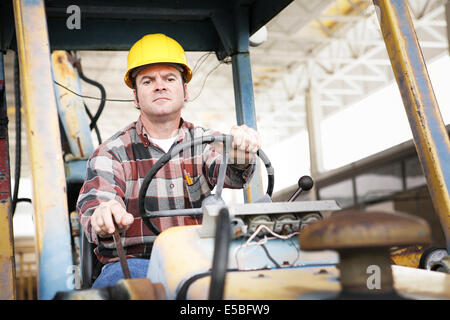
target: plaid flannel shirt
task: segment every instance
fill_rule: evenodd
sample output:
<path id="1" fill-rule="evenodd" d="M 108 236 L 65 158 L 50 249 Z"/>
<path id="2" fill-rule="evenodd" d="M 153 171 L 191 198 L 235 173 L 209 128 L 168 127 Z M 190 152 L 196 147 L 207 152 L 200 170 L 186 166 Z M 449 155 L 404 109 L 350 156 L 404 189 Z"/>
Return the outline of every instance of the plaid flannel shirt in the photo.
<path id="1" fill-rule="evenodd" d="M 91 227 L 90 218 L 97 207 L 103 202 L 115 199 L 130 213 L 134 216 L 134 221 L 128 229 L 122 232 L 121 237 L 127 257 L 149 257 L 152 245 L 153 234 L 144 223 L 139 213 L 138 197 L 141 184 L 150 168 L 154 165 L 165 152 L 147 138 L 140 118 L 101 144 L 88 161 L 85 181 L 80 191 L 76 207 L 81 225 L 89 241 L 97 244 L 95 254 L 100 262 L 106 263 L 118 260 L 113 238 L 100 238 Z M 203 144 L 194 148 L 194 155 L 189 148 L 181 152 L 178 156 L 172 158 L 154 177 L 147 190 L 145 205 L 148 210 L 152 211 L 200 207 L 203 199 L 210 194 L 216 183 L 222 155 L 215 150 L 210 144 Z M 254 172 L 254 165 L 244 170 L 228 165 L 224 187 L 236 189 L 244 186 Z M 195 127 L 192 123 L 181 120 L 175 144 L 190 141 L 194 138 L 220 133 L 199 127 Z M 151 220 L 161 231 L 173 226 L 196 224 L 201 223 L 201 218 L 183 217 L 164 217 Z M 193 185 L 188 185 L 185 180 L 184 169 L 188 172 L 194 181 Z"/>

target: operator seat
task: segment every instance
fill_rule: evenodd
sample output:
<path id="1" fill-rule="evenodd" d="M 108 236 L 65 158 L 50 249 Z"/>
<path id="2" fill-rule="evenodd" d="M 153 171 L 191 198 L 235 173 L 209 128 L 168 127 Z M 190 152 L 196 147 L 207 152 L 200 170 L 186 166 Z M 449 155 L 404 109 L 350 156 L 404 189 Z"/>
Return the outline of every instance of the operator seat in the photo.
<path id="1" fill-rule="evenodd" d="M 103 266 L 103 265 L 97 258 L 94 252 L 96 245 L 89 242 L 83 230 L 81 230 L 82 237 L 80 262 L 81 264 L 81 289 L 90 289 L 95 280 L 99 275 Z"/>

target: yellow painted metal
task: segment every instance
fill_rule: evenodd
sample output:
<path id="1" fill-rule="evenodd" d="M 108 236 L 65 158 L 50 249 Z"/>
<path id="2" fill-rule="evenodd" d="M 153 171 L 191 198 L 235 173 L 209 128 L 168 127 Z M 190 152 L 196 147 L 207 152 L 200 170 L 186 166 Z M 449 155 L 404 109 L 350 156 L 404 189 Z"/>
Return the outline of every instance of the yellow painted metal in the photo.
<path id="1" fill-rule="evenodd" d="M 412 247 L 400 248 L 391 251 L 391 255 L 390 257 L 392 262 L 397 265 L 410 267 L 417 268 L 419 267 L 421 257 L 427 247 L 421 246 L 410 246 Z"/>
<path id="2" fill-rule="evenodd" d="M 16 291 L 15 268 L 13 242 L 12 225 L 10 217 L 11 202 L 9 197 L 7 200 L 0 201 L 0 300 L 11 300 L 16 298 Z"/>
<path id="3" fill-rule="evenodd" d="M 341 286 L 338 280 L 340 274 L 337 267 L 325 267 L 297 268 L 278 269 L 257 271 L 227 272 L 224 299 L 229 300 L 288 300 L 333 299 L 340 293 Z M 392 270 L 395 290 L 404 297 L 416 299 L 450 299 L 450 275 L 443 273 L 401 266 L 393 265 Z M 188 294 L 188 299 L 195 299 L 202 300 L 207 298 L 210 281 L 210 276 L 198 280 L 191 284 Z"/>
<path id="4" fill-rule="evenodd" d="M 13 0 L 16 33 L 23 93 L 23 98 L 27 127 L 28 142 L 33 182 L 33 195 L 34 217 L 36 233 L 36 243 L 38 262 L 38 283 L 39 299 L 51 299 L 57 291 L 67 290 L 67 270 L 72 264 L 65 176 L 61 146 L 57 109 L 55 98 L 51 69 L 50 52 L 44 2 L 42 1 Z"/>
<path id="5" fill-rule="evenodd" d="M 149 267 L 150 271 L 150 280 L 154 283 L 162 283 L 167 289 L 167 295 L 169 299 L 174 299 L 177 291 L 182 283 L 193 276 L 210 270 L 212 266 L 212 259 L 214 247 L 214 238 L 199 238 L 200 226 L 182 226 L 170 228 L 161 233 L 155 241 Z M 281 270 L 286 273 L 277 275 L 277 279 L 281 282 L 273 286 L 276 290 L 270 290 L 266 295 L 273 295 L 273 300 L 291 291 L 292 284 L 297 274 L 296 272 L 292 273 L 293 268 L 285 268 Z M 321 264 L 326 263 L 331 260 L 336 261 L 336 253 L 331 251 L 303 252 L 300 253 L 302 264 Z M 257 262 L 257 258 L 260 252 L 249 249 L 248 251 L 242 252 L 238 255 L 240 261 L 239 266 L 242 268 L 258 268 L 262 268 L 268 265 L 264 262 Z M 190 288 L 187 297 L 190 299 L 205 299 L 210 287 L 205 287 L 198 291 L 198 296 L 193 294 Z M 235 246 L 232 245 L 229 252 L 228 267 L 233 268 L 237 267 Z M 263 292 L 250 291 L 251 294 L 246 299 L 258 298 Z M 286 260 L 291 261 L 292 257 L 288 256 L 292 244 L 286 243 Z M 237 277 L 236 273 L 248 274 L 248 271 L 228 273 L 233 277 Z M 297 255 L 296 249 L 292 249 L 293 252 Z M 306 286 L 314 286 L 314 284 L 309 284 Z M 253 276 L 248 275 L 250 280 Z M 265 245 L 270 247 L 270 243 Z"/>
<path id="6" fill-rule="evenodd" d="M 315 27 L 316 29 L 323 30 L 324 34 L 327 35 L 325 28 L 329 29 L 331 31 L 337 31 L 341 27 L 347 23 L 345 22 L 341 22 L 334 17 L 345 16 L 358 16 L 371 4 L 367 1 L 359 0 L 337 0 L 329 6 L 323 13 L 320 18 L 312 21 L 311 25 Z"/>
<path id="7" fill-rule="evenodd" d="M 337 296 L 342 287 L 336 279 L 339 275 L 338 270 L 334 267 L 312 267 L 310 268 L 293 268 L 252 271 L 228 272 L 226 276 L 226 282 L 224 294 L 224 299 L 229 300 L 282 300 L 315 299 L 330 299 Z M 208 298 L 208 291 L 210 284 L 210 277 L 205 277 L 194 282 L 190 287 L 188 293 L 188 299 L 202 300 Z"/>
<path id="8" fill-rule="evenodd" d="M 335 298 L 341 290 L 339 269 L 333 265 L 317 261 L 326 261 L 333 257 L 335 253 L 331 251 L 300 251 L 302 262 L 300 267 L 286 267 L 271 269 L 231 271 L 227 273 L 226 278 L 224 298 L 230 300 L 262 300 L 331 299 Z M 174 299 L 176 293 L 186 281 L 195 275 L 204 273 L 211 269 L 214 239 L 200 239 L 198 235 L 199 226 L 184 226 L 167 229 L 156 239 L 150 263 L 150 281 L 154 284 L 162 284 L 166 289 L 167 299 Z M 408 297 L 419 299 L 450 299 L 450 275 L 443 273 L 396 265 L 392 265 L 392 272 L 394 283 L 394 287 L 399 293 Z M 186 295 L 186 299 L 200 300 L 208 298 L 210 282 L 210 276 L 208 275 L 191 282 Z M 230 249 L 229 268 L 236 268 L 233 251 Z"/>
<path id="9" fill-rule="evenodd" d="M 447 249 L 450 250 L 450 194 L 446 179 L 449 175 L 448 169 L 450 165 L 440 154 L 447 154 L 450 149 L 450 142 L 428 74 L 425 63 L 407 6 L 406 1 L 374 0 L 379 16 L 381 28 L 393 69 L 403 100 L 413 134 L 417 151 L 427 182 L 434 207 L 439 216 L 447 241 Z"/>
<path id="10" fill-rule="evenodd" d="M 67 90 L 57 85 L 56 90 L 59 103 L 59 113 L 62 125 L 65 131 L 70 148 L 70 152 L 64 155 L 66 161 L 84 159 L 88 159 L 92 154 L 94 150 L 89 125 L 89 120 L 85 110 L 82 98 L 71 93 Z M 63 86 L 81 94 L 81 86 L 79 77 L 77 71 L 72 65 L 67 52 L 62 50 L 54 50 L 51 55 L 54 76 L 56 81 Z"/>

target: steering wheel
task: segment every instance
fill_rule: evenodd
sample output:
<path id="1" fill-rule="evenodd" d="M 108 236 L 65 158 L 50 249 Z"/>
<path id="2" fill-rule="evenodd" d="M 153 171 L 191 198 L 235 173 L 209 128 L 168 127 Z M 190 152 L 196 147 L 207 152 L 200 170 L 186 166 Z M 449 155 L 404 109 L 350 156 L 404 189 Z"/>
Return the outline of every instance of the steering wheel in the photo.
<path id="1" fill-rule="evenodd" d="M 147 226 L 155 235 L 159 235 L 161 232 L 153 223 L 150 219 L 159 217 L 182 216 L 199 216 L 203 213 L 202 208 L 163 210 L 155 212 L 150 212 L 145 209 L 145 197 L 149 186 L 156 173 L 174 156 L 180 153 L 182 150 L 206 143 L 219 142 L 224 142 L 224 149 L 222 161 L 220 165 L 218 178 L 216 186 L 216 193 L 214 197 L 223 203 L 221 196 L 224 183 L 227 164 L 228 155 L 232 144 L 233 136 L 221 134 L 196 138 L 190 141 L 174 146 L 172 150 L 163 155 L 151 168 L 146 175 L 142 183 L 139 193 L 139 212 L 144 222 Z M 266 154 L 260 149 L 257 154 L 264 164 L 268 175 L 268 185 L 266 195 L 271 197 L 274 185 L 274 170 Z"/>

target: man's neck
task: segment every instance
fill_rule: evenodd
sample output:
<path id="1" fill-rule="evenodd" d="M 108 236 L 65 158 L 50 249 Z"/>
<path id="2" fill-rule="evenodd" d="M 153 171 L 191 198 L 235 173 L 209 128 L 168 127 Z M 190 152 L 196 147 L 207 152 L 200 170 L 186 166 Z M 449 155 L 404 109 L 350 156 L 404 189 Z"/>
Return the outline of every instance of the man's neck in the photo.
<path id="1" fill-rule="evenodd" d="M 141 120 L 143 124 L 146 131 L 151 138 L 160 139 L 167 139 L 175 136 L 178 132 L 180 121 L 180 116 L 174 118 L 168 119 L 167 118 L 162 120 L 160 119 L 151 119 L 141 114 Z"/>

